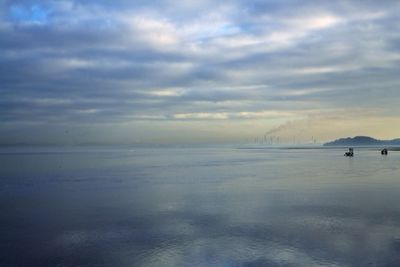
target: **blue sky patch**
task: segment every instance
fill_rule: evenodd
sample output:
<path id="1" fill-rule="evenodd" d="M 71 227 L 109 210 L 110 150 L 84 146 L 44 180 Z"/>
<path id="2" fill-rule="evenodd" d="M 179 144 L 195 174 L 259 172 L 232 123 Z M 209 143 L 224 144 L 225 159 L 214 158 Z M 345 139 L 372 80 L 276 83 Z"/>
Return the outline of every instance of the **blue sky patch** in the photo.
<path id="1" fill-rule="evenodd" d="M 43 24 L 47 23 L 48 17 L 48 10 L 39 5 L 34 5 L 29 7 L 21 5 L 14 5 L 10 7 L 10 16 L 13 21 L 20 23 L 32 23 Z"/>

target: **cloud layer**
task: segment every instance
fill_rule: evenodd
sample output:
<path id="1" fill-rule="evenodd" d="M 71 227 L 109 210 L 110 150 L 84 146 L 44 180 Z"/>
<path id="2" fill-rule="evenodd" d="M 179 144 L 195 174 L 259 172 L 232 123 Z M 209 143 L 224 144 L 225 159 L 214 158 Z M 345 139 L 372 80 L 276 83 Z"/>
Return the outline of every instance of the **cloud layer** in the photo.
<path id="1" fill-rule="evenodd" d="M 398 79 L 400 55 L 399 13 L 400 5 L 393 1 L 351 1 L 330 3 L 321 1 L 227 1 L 221 3 L 189 1 L 183 4 L 170 1 L 82 1 L 27 1 L 3 1 L 0 5 L 0 90 L 2 97 L 0 101 L 1 136 L 4 142 L 32 141 L 39 142 L 40 138 L 29 140 L 31 133 L 61 142 L 60 132 L 76 129 L 75 137 L 83 142 L 92 139 L 107 142 L 130 142 L 137 139 L 174 141 L 164 133 L 157 136 L 154 131 L 171 132 L 171 136 L 179 136 L 182 130 L 195 139 L 204 136 L 203 141 L 223 139 L 228 133 L 230 140 L 242 140 L 288 123 L 306 121 L 306 125 L 323 122 L 324 127 L 308 127 L 304 138 L 313 132 L 322 139 L 330 138 L 328 124 L 351 121 L 349 132 L 359 129 L 365 133 L 391 138 L 399 129 L 391 123 L 400 117 Z M 299 135 L 299 128 L 293 128 L 286 135 Z M 253 131 L 243 131 L 243 125 L 254 125 Z M 109 137 L 107 141 L 95 133 L 99 130 Z M 92 131 L 86 138 L 81 138 L 83 131 Z M 125 134 L 110 134 L 117 128 Z M 371 117 L 380 123 L 371 125 Z M 376 132 L 377 126 L 388 130 Z M 347 135 L 345 129 L 337 135 Z M 213 126 L 217 121 L 221 128 Z"/>

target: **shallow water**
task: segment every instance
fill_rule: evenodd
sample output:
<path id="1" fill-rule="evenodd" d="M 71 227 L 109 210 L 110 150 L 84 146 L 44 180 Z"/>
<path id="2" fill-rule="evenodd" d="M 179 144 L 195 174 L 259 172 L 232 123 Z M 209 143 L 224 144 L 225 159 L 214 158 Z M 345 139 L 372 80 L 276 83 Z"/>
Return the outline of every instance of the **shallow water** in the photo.
<path id="1" fill-rule="evenodd" d="M 0 266 L 228 266 L 400 266 L 400 152 L 390 152 L 386 157 L 373 150 L 357 150 L 354 158 L 343 157 L 343 149 L 256 149 L 218 148 L 1 148 L 0 153 L 0 206 L 2 214 L 0 222 Z"/>

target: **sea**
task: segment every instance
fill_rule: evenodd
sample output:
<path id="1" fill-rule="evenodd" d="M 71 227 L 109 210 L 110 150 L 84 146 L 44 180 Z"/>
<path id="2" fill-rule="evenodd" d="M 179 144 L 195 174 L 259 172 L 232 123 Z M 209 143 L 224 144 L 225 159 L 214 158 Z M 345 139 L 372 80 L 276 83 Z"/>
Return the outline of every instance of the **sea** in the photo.
<path id="1" fill-rule="evenodd" d="M 141 147 L 120 146 L 96 147 L 0 147 L 0 267 L 57 267 L 204 266 L 285 266 L 400 266 L 400 151 L 389 151 L 389 155 L 383 157 L 377 148 L 355 148 L 355 157 L 344 157 L 345 148 L 329 148 L 251 147 L 233 145 L 229 146 Z"/>

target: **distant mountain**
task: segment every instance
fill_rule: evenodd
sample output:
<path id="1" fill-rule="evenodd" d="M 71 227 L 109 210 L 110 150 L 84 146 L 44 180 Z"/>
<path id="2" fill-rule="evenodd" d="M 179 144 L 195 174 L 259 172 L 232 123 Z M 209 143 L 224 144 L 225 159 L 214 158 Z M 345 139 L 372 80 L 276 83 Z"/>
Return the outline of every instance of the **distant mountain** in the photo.
<path id="1" fill-rule="evenodd" d="M 381 140 L 375 139 L 371 137 L 365 136 L 357 136 L 353 138 L 350 137 L 346 138 L 341 138 L 324 144 L 324 146 L 376 146 L 395 146 L 400 145 L 400 138 L 391 140 Z"/>

